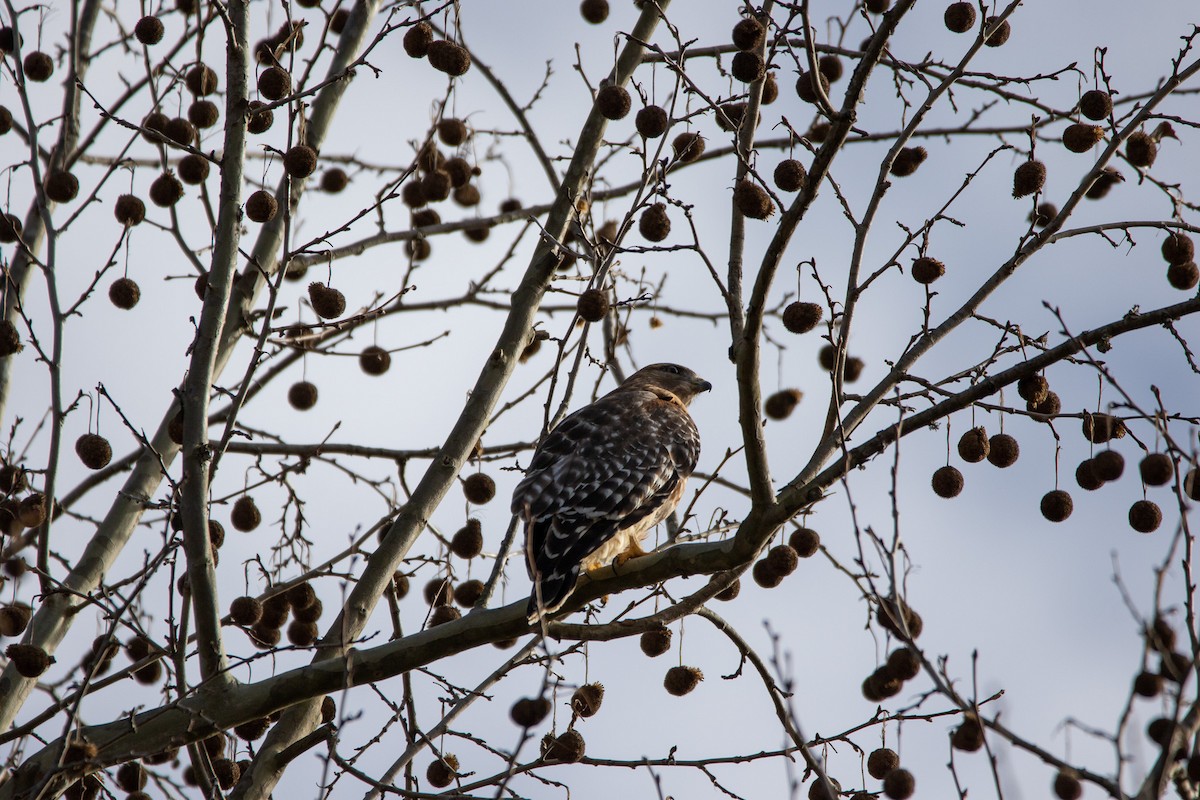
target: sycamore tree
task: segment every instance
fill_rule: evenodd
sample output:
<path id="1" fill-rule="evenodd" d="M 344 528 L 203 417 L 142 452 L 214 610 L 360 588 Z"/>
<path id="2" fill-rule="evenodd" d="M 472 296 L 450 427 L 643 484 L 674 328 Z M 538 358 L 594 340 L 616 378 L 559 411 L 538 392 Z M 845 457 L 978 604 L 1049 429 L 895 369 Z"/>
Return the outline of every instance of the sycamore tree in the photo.
<path id="1" fill-rule="evenodd" d="M 1189 509 L 1199 499 L 1196 228 L 1197 30 L 1183 7 L 910 1 L 541 3 L 195 0 L 5 4 L 0 9 L 0 257 L 4 270 L 0 368 L 3 675 L 0 680 L 1 797 L 403 797 L 959 796 L 1024 792 L 1143 798 L 1200 793 L 1200 660 Z M 652 554 L 586 574 L 560 614 L 531 626 L 523 533 L 507 502 L 539 439 L 568 413 L 654 361 L 685 363 L 716 387 L 692 406 L 705 448 L 682 504 L 648 541 Z"/>

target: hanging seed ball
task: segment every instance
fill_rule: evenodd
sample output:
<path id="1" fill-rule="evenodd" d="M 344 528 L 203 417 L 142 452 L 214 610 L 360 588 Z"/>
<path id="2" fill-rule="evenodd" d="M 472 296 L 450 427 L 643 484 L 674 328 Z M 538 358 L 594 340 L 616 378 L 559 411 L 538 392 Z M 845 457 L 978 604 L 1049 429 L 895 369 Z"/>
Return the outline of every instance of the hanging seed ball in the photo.
<path id="1" fill-rule="evenodd" d="M 583 718 L 588 718 L 594 716 L 600 708 L 604 697 L 604 686 L 600 683 L 590 683 L 579 687 L 573 694 L 570 700 L 570 706 L 575 714 Z"/>
<path id="2" fill-rule="evenodd" d="M 752 219 L 766 220 L 776 211 L 774 205 L 765 191 L 756 183 L 748 177 L 738 181 L 734 191 L 734 202 L 739 211 L 745 216 Z"/>
<path id="3" fill-rule="evenodd" d="M 118 197 L 114 207 L 114 215 L 118 222 L 126 226 L 132 226 L 140 224 L 145 219 L 145 205 L 141 199 L 131 194 L 123 194 Z"/>
<path id="4" fill-rule="evenodd" d="M 957 446 L 959 456 L 968 463 L 977 463 L 983 461 L 990 451 L 990 445 L 985 428 L 977 427 L 967 431 L 961 436 Z"/>
<path id="5" fill-rule="evenodd" d="M 1077 467 L 1075 473 L 1075 477 L 1077 485 L 1086 491 L 1094 491 L 1098 489 L 1103 485 L 1104 481 L 1097 475 L 1094 460 L 1089 458 L 1082 461 Z"/>
<path id="6" fill-rule="evenodd" d="M 466 208 L 470 208 L 478 205 L 481 200 L 480 190 L 474 184 L 467 184 L 453 190 L 453 196 L 454 202 L 458 205 Z"/>
<path id="7" fill-rule="evenodd" d="M 9 243 L 16 242 L 20 237 L 23 227 L 21 220 L 13 214 L 0 214 L 0 242 L 5 243 Z"/>
<path id="8" fill-rule="evenodd" d="M 248 635 L 253 645 L 258 648 L 265 650 L 273 648 L 279 644 L 282 638 L 281 628 L 268 626 L 261 622 L 249 628 Z"/>
<path id="9" fill-rule="evenodd" d="M 455 603 L 464 608 L 472 608 L 478 603 L 482 596 L 485 587 L 482 581 L 475 579 L 470 579 L 459 584 L 454 588 L 453 597 Z"/>
<path id="10" fill-rule="evenodd" d="M 191 185 L 198 185 L 203 183 L 209 175 L 209 166 L 207 160 L 197 154 L 188 154 L 181 159 L 178 164 L 179 177 L 185 182 Z M 163 197 L 170 197 L 169 193 L 172 187 L 166 184 Z M 154 196 L 152 185 L 151 194 L 152 200 Z M 182 185 L 179 190 L 182 192 Z"/>
<path id="11" fill-rule="evenodd" d="M 307 582 L 301 582 L 289 588 L 285 593 L 286 598 L 293 611 L 311 606 L 317 599 L 315 591 L 311 584 Z"/>
<path id="12" fill-rule="evenodd" d="M 1179 652 L 1162 653 L 1159 670 L 1164 679 L 1180 684 L 1184 683 L 1192 671 L 1192 655 Z"/>
<path id="13" fill-rule="evenodd" d="M 1110 482 L 1118 480 L 1124 472 L 1124 459 L 1119 452 L 1112 450 L 1106 450 L 1099 453 L 1093 458 L 1094 466 L 1097 476 L 1105 482 Z"/>
<path id="14" fill-rule="evenodd" d="M 1158 695 L 1162 691 L 1163 685 L 1163 677 L 1159 674 L 1147 671 L 1142 671 L 1135 678 L 1133 689 L 1134 693 L 1142 697 L 1152 698 Z"/>
<path id="15" fill-rule="evenodd" d="M 1113 167 L 1105 167 L 1095 181 L 1088 189 L 1085 194 L 1088 199 L 1097 200 L 1101 199 L 1107 195 L 1112 187 L 1124 181 L 1123 175 Z"/>
<path id="16" fill-rule="evenodd" d="M 140 288 L 135 281 L 127 277 L 122 277 L 113 282 L 109 288 L 108 294 L 111 304 L 120 309 L 129 310 L 136 306 L 140 298 Z"/>
<path id="17" fill-rule="evenodd" d="M 496 489 L 494 480 L 485 473 L 474 473 L 463 480 L 463 491 L 469 503 L 480 505 L 489 503 L 495 497 Z"/>
<path id="18" fill-rule="evenodd" d="M 208 524 L 209 539 L 214 548 L 218 549 L 223 546 L 225 538 L 225 532 L 223 526 L 215 520 L 209 519 Z"/>
<path id="19" fill-rule="evenodd" d="M 33 51 L 26 55 L 23 62 L 25 77 L 30 80 L 37 82 L 45 82 L 52 76 L 54 68 L 53 59 L 47 54 L 40 51 Z"/>
<path id="20" fill-rule="evenodd" d="M 276 216 L 278 209 L 278 203 L 273 195 L 265 190 L 257 190 L 248 197 L 245 205 L 246 215 L 252 221 L 258 223 L 265 223 L 270 221 Z"/>
<path id="21" fill-rule="evenodd" d="M 661 628 L 648 630 L 642 633 L 639 641 L 642 652 L 647 656 L 653 658 L 664 654 L 669 651 L 673 634 L 670 628 Z"/>
<path id="22" fill-rule="evenodd" d="M 235 726 L 233 729 L 234 734 L 240 739 L 247 742 L 259 740 L 265 735 L 271 724 L 270 718 L 264 717 Z"/>
<path id="23" fill-rule="evenodd" d="M 4 464 L 0 469 L 0 493 L 7 494 L 15 494 L 24 490 L 28 485 L 27 479 L 25 471 L 21 466 L 14 464 Z"/>
<path id="24" fill-rule="evenodd" d="M 899 757 L 893 750 L 886 748 L 881 748 L 873 751 L 869 754 L 867 761 L 867 771 L 874 779 L 882 779 L 885 775 L 899 766 Z"/>
<path id="25" fill-rule="evenodd" d="M 1081 123 L 1074 123 L 1065 128 L 1062 136 L 1062 140 L 1065 147 L 1073 153 L 1086 153 L 1103 138 L 1103 127 Z"/>
<path id="26" fill-rule="evenodd" d="M 476 557 L 482 552 L 483 538 L 480 520 L 470 517 L 465 525 L 456 532 L 451 539 L 449 546 L 450 551 L 460 558 L 469 559 Z"/>
<path id="27" fill-rule="evenodd" d="M 40 526 L 45 522 L 47 515 L 46 499 L 44 494 L 35 492 L 22 499 L 17 508 L 16 517 L 24 527 L 32 529 Z"/>
<path id="28" fill-rule="evenodd" d="M 406 252 L 412 257 L 413 261 L 418 262 L 428 259 L 431 254 L 431 246 L 427 239 L 415 239 L 406 242 Z"/>
<path id="29" fill-rule="evenodd" d="M 205 64 L 201 63 L 192 67 L 185 75 L 185 83 L 190 92 L 194 95 L 201 97 L 210 95 L 217 91 L 218 85 L 218 75 L 212 68 Z"/>
<path id="30" fill-rule="evenodd" d="M 359 365 L 363 372 L 369 375 L 376 376 L 382 375 L 387 372 L 391 364 L 391 356 L 386 350 L 375 345 L 371 345 L 364 349 L 359 357 Z"/>
<path id="31" fill-rule="evenodd" d="M 668 670 L 664 679 L 664 686 L 669 693 L 675 696 L 682 696 L 692 692 L 703 678 L 703 674 L 701 670 L 695 667 L 685 666 L 675 666 Z"/>
<path id="32" fill-rule="evenodd" d="M 705 140 L 699 133 L 691 132 L 684 132 L 675 137 L 672 143 L 672 148 L 676 159 L 682 163 L 691 163 L 699 159 L 705 150 Z"/>
<path id="33" fill-rule="evenodd" d="M 24 644 L 12 644 L 5 650 L 6 654 L 21 675 L 27 678 L 36 678 L 45 672 L 55 660 L 41 648 L 36 646 Z"/>
<path id="34" fill-rule="evenodd" d="M 135 24 L 134 33 L 139 42 L 145 45 L 154 45 L 160 43 L 165 33 L 165 27 L 159 18 L 151 15 L 143 17 Z"/>
<path id="35" fill-rule="evenodd" d="M 437 606 L 448 605 L 451 601 L 453 593 L 453 587 L 450 581 L 445 578 L 434 578 L 427 582 L 423 589 L 423 595 L 427 604 L 431 606 Z"/>
<path id="36" fill-rule="evenodd" d="M 308 410 L 315 406 L 318 396 L 317 386 L 309 381 L 301 381 L 293 384 L 288 391 L 288 402 L 293 408 L 303 411 Z"/>
<path id="37" fill-rule="evenodd" d="M 295 619 L 301 622 L 312 623 L 316 623 L 320 618 L 323 613 L 323 604 L 320 599 L 314 597 L 311 603 L 303 607 L 293 608 L 293 614 Z"/>
<path id="38" fill-rule="evenodd" d="M 997 467 L 1007 468 L 1015 464 L 1019 457 L 1020 450 L 1018 441 L 1009 434 L 1001 433 L 991 437 L 988 441 L 987 461 Z"/>
<path id="39" fill-rule="evenodd" d="M 1043 401 L 1039 403 L 1027 403 L 1027 409 L 1031 414 L 1032 418 L 1038 421 L 1046 422 L 1058 415 L 1061 411 L 1061 400 L 1055 392 L 1049 391 Z"/>
<path id="40" fill-rule="evenodd" d="M 411 208 L 417 208 L 423 206 L 428 202 L 425 196 L 423 187 L 420 180 L 415 180 L 407 183 L 402 187 L 401 194 L 401 198 L 404 203 Z"/>
<path id="41" fill-rule="evenodd" d="M 1147 168 L 1151 167 L 1156 159 L 1158 146 L 1151 136 L 1142 131 L 1137 131 L 1130 135 L 1126 142 L 1126 156 L 1130 163 L 1137 167 Z"/>
<path id="42" fill-rule="evenodd" d="M 252 134 L 260 134 L 265 132 L 270 129 L 273 123 L 274 116 L 272 110 L 263 108 L 264 104 L 262 101 L 254 100 L 248 103 L 249 116 L 247 120 L 247 131 Z"/>
<path id="43" fill-rule="evenodd" d="M 1113 108 L 1112 98 L 1107 92 L 1099 90 L 1089 90 L 1081 96 L 1078 107 L 1083 116 L 1094 121 L 1102 121 L 1108 118 L 1112 112 Z"/>
<path id="44" fill-rule="evenodd" d="M 523 206 L 520 200 L 516 198 L 508 198 L 501 202 L 498 207 L 499 212 L 503 214 L 509 214 L 517 212 L 521 210 Z"/>
<path id="45" fill-rule="evenodd" d="M 931 481 L 932 490 L 939 496 L 948 499 L 956 497 L 961 493 L 964 485 L 964 480 L 961 472 L 955 467 L 947 465 L 936 470 L 933 474 Z"/>
<path id="46" fill-rule="evenodd" d="M 1162 512 L 1158 505 L 1151 501 L 1142 499 L 1133 503 L 1129 510 L 1128 517 L 1131 528 L 1140 533 L 1150 533 L 1157 529 L 1162 521 Z"/>
<path id="47" fill-rule="evenodd" d="M 337 167 L 333 167 L 325 171 L 321 177 L 320 186 L 321 190 L 327 193 L 336 194 L 342 191 L 347 187 L 349 180 L 347 173 L 342 169 Z"/>
<path id="48" fill-rule="evenodd" d="M 427 201 L 434 202 L 440 202 L 445 200 L 449 197 L 453 187 L 453 179 L 447 170 L 437 169 L 424 174 L 421 184 L 422 191 Z"/>
<path id="49" fill-rule="evenodd" d="M 259 94 L 268 101 L 277 101 L 289 95 L 292 90 L 291 78 L 289 73 L 280 66 L 271 66 L 261 72 L 258 78 L 257 85 Z"/>
<path id="50" fill-rule="evenodd" d="M 1193 240 L 1187 234 L 1179 232 L 1173 232 L 1165 239 L 1161 247 L 1161 253 L 1164 260 L 1169 264 L 1174 265 L 1182 264 L 1192 261 L 1195 253 Z"/>
<path id="51" fill-rule="evenodd" d="M 665 133 L 669 123 L 667 112 L 662 108 L 656 105 L 648 105 L 639 110 L 635 117 L 635 127 L 641 136 L 648 139 L 658 138 Z"/>
<path id="52" fill-rule="evenodd" d="M 602 87 L 597 93 L 595 102 L 597 110 L 606 118 L 613 121 L 623 119 L 631 109 L 631 99 L 627 90 L 620 86 L 610 84 Z"/>
<path id="53" fill-rule="evenodd" d="M 803 334 L 811 331 L 820 323 L 823 317 L 823 307 L 816 303 L 796 301 L 785 307 L 782 317 L 783 326 L 790 332 L 797 334 Z"/>
<path id="54" fill-rule="evenodd" d="M 442 118 L 437 124 L 436 128 L 439 141 L 448 146 L 457 147 L 465 142 L 469 136 L 469 129 L 463 120 L 455 118 Z"/>
<path id="55" fill-rule="evenodd" d="M 1170 482 L 1174 474 L 1174 465 L 1170 456 L 1164 453 L 1151 453 L 1144 457 L 1139 464 L 1139 470 L 1143 483 L 1150 486 L 1162 486 Z"/>
<path id="56" fill-rule="evenodd" d="M 778 164 L 774 170 L 773 177 L 776 187 L 785 192 L 796 192 L 802 190 L 806 182 L 806 170 L 802 163 L 794 159 L 786 159 Z"/>
<path id="57" fill-rule="evenodd" d="M 1036 227 L 1044 227 L 1050 223 L 1058 213 L 1057 207 L 1051 203 L 1041 203 L 1030 214 L 1028 218 L 1031 223 Z"/>
<path id="58" fill-rule="evenodd" d="M 884 794 L 893 800 L 906 800 L 913 795 L 915 788 L 915 779 L 911 772 L 903 768 L 897 768 L 886 775 L 883 780 Z"/>
<path id="59" fill-rule="evenodd" d="M 746 17 L 739 21 L 732 30 L 731 37 L 732 42 L 738 50 L 743 51 L 756 50 L 762 45 L 765 37 L 765 30 L 763 25 L 756 19 L 752 17 Z"/>
<path id="60" fill-rule="evenodd" d="M 441 223 L 441 217 L 435 209 L 427 208 L 412 212 L 412 224 L 414 228 L 426 227 L 436 225 Z"/>
<path id="61" fill-rule="evenodd" d="M 460 611 L 452 606 L 448 605 L 440 605 L 433 608 L 428 621 L 428 627 L 431 628 L 461 619 L 462 616 Z"/>
<path id="62" fill-rule="evenodd" d="M 737 598 L 740 593 L 741 584 L 739 578 L 735 578 L 730 584 L 715 595 L 714 599 L 724 602 L 729 602 Z M 718 577 L 715 575 L 710 579 L 710 583 Z"/>
<path id="63" fill-rule="evenodd" d="M 888 600 L 880 604 L 876 611 L 876 620 L 880 626 L 897 636 L 903 636 L 904 632 L 898 624 L 902 614 L 912 639 L 917 639 L 923 631 L 923 620 L 919 614 L 902 600 L 897 602 Z"/>
<path id="64" fill-rule="evenodd" d="M 471 65 L 471 58 L 467 50 L 457 44 L 443 40 L 430 42 L 427 54 L 429 62 L 435 69 L 453 77 L 461 76 L 467 72 Z"/>
<path id="65" fill-rule="evenodd" d="M 433 27 L 428 23 L 423 21 L 414 25 L 405 33 L 402 42 L 405 51 L 411 58 L 424 58 L 427 54 L 434 37 Z"/>
<path id="66" fill-rule="evenodd" d="M 771 564 L 765 560 L 759 560 L 753 566 L 752 571 L 752 576 L 756 584 L 765 589 L 772 589 L 778 587 L 782 582 L 784 576 L 775 572 Z"/>
<path id="67" fill-rule="evenodd" d="M 834 54 L 827 54 L 820 57 L 818 61 L 818 69 L 823 76 L 827 79 L 830 84 L 835 83 L 843 76 L 844 72 L 843 66 L 839 57 Z"/>
<path id="68" fill-rule="evenodd" d="M 284 155 L 283 162 L 285 169 L 290 176 L 298 179 L 307 178 L 315 171 L 317 163 L 317 155 L 314 149 L 306 145 L 296 145 L 288 150 Z"/>
<path id="69" fill-rule="evenodd" d="M 902 688 L 902 684 L 900 680 L 893 676 L 884 669 L 877 669 L 863 682 L 861 691 L 865 699 L 871 702 L 878 702 L 898 694 Z"/>
<path id="70" fill-rule="evenodd" d="M 870 13 L 877 14 L 883 14 L 890 8 L 891 0 L 865 0 L 864 5 L 865 9 Z"/>
<path id="71" fill-rule="evenodd" d="M 1168 652 L 1175 647 L 1177 639 L 1176 632 L 1167 620 L 1157 615 L 1151 625 L 1145 628 L 1143 633 L 1148 645 L 1161 652 Z"/>
<path id="72" fill-rule="evenodd" d="M 15 603 L 0 609 L 0 635 L 11 637 L 21 636 L 26 630 L 31 619 L 32 611 L 30 607 L 22 603 Z"/>
<path id="73" fill-rule="evenodd" d="M 1018 382 L 1017 386 L 1019 396 L 1028 402 L 1036 404 L 1044 402 L 1049 392 L 1049 385 L 1047 380 L 1043 376 L 1037 375 L 1032 375 L 1021 378 Z"/>
<path id="74" fill-rule="evenodd" d="M 766 67 L 762 56 L 754 51 L 740 51 L 733 55 L 731 66 L 731 73 L 734 78 L 744 83 L 751 83 L 760 79 L 765 75 Z"/>
<path id="75" fill-rule="evenodd" d="M 78 438 L 75 445 L 76 452 L 82 463 L 90 469 L 95 470 L 101 469 L 108 465 L 112 456 L 112 449 L 107 439 L 95 433 L 87 433 Z"/>
<path id="76" fill-rule="evenodd" d="M 586 744 L 581 734 L 574 730 L 569 730 L 555 738 L 551 733 L 543 737 L 540 747 L 542 759 L 547 762 L 576 763 L 582 759 L 586 751 Z"/>
<path id="77" fill-rule="evenodd" d="M 885 666 L 887 671 L 900 680 L 905 681 L 913 679 L 920 673 L 921 665 L 920 658 L 911 650 L 907 648 L 901 648 L 890 653 Z"/>
<path id="78" fill-rule="evenodd" d="M 78 179 L 71 173 L 57 169 L 50 172 L 45 182 L 45 191 L 48 198 L 54 202 L 63 203 L 70 202 L 78 195 L 79 185 Z"/>
<path id="79" fill-rule="evenodd" d="M 20 333 L 12 322 L 8 320 L 0 320 L 0 357 L 5 357 L 13 355 L 20 352 L 23 348 L 20 338 Z"/>
<path id="80" fill-rule="evenodd" d="M 550 714 L 552 707 L 550 699 L 543 697 L 535 698 L 519 698 L 510 709 L 510 717 L 514 723 L 524 728 L 530 728 L 539 724 Z"/>
<path id="81" fill-rule="evenodd" d="M 1046 177 L 1046 167 L 1041 161 L 1031 160 L 1018 166 L 1014 173 L 1012 197 L 1017 198 L 1030 195 L 1042 190 Z"/>
<path id="82" fill-rule="evenodd" d="M 926 160 L 928 153 L 923 146 L 901 148 L 889 170 L 892 175 L 898 177 L 905 177 L 914 174 L 922 163 Z"/>
<path id="83" fill-rule="evenodd" d="M 942 261 L 925 256 L 915 259 L 911 269 L 911 275 L 915 281 L 923 285 L 931 284 L 945 274 L 945 267 Z"/>
<path id="84" fill-rule="evenodd" d="M 773 72 L 768 72 L 763 82 L 762 87 L 761 101 L 762 105 L 771 105 L 778 97 L 779 88 Z"/>
<path id="85" fill-rule="evenodd" d="M 816 531 L 806 527 L 800 527 L 789 536 L 789 546 L 802 558 L 808 558 L 816 554 L 820 546 L 820 536 Z"/>
<path id="86" fill-rule="evenodd" d="M 286 634 L 290 644 L 299 647 L 308 647 L 314 645 L 319 635 L 319 630 L 317 625 L 312 622 L 307 622 L 296 619 L 289 623 Z"/>
<path id="87" fill-rule="evenodd" d="M 1191 261 L 1182 264 L 1171 264 L 1167 270 L 1167 280 L 1173 288 L 1184 291 L 1192 290 L 1200 280 L 1200 269 L 1195 262 Z"/>
<path id="88" fill-rule="evenodd" d="M 1053 784 L 1054 793 L 1061 800 L 1078 800 L 1082 794 L 1082 785 L 1075 775 L 1066 771 L 1061 771 L 1056 774 Z"/>
<path id="89" fill-rule="evenodd" d="M 837 780 L 827 775 L 828 783 L 832 787 L 832 791 L 826 786 L 826 782 L 818 778 L 813 781 L 808 790 L 808 796 L 809 800 L 838 800 L 841 792 L 841 785 Z"/>
<path id="90" fill-rule="evenodd" d="M 1160 717 L 1151 721 L 1147 727 L 1147 736 L 1153 741 L 1164 747 L 1170 743 L 1176 732 L 1176 724 L 1170 719 Z"/>
<path id="91" fill-rule="evenodd" d="M 764 403 L 764 412 L 770 418 L 776 420 L 783 420 L 789 417 L 802 398 L 802 393 L 795 389 L 787 389 L 772 393 Z"/>
<path id="92" fill-rule="evenodd" d="M 983 726 L 973 714 L 965 715 L 964 720 L 952 735 L 951 743 L 954 749 L 966 752 L 975 752 L 982 748 L 984 743 L 984 735 Z"/>
<path id="93" fill-rule="evenodd" d="M 452 186 L 456 188 L 463 187 L 467 185 L 475 171 L 468 161 L 464 158 L 456 156 L 445 160 L 438 168 L 443 170 L 449 174 Z"/>
<path id="94" fill-rule="evenodd" d="M 820 97 L 814 83 L 814 73 L 806 71 L 800 71 L 795 86 L 796 95 L 803 101 L 812 104 L 816 104 Z M 818 71 L 815 75 L 815 79 L 820 85 L 822 91 L 828 96 L 829 88 L 829 81 Z"/>
<path id="95" fill-rule="evenodd" d="M 237 763 L 230 759 L 226 758 L 217 758 L 212 761 L 213 774 L 221 788 L 225 790 L 231 789 L 236 785 L 240 778 L 241 774 L 241 770 Z"/>
<path id="96" fill-rule="evenodd" d="M 150 198 L 155 205 L 166 208 L 173 206 L 183 197 L 183 185 L 172 173 L 164 172 L 152 182 L 149 192 Z"/>
<path id="97" fill-rule="evenodd" d="M 740 126 L 745 114 L 747 107 L 747 103 L 725 103 L 719 107 L 716 116 L 716 120 L 717 124 L 723 131 L 730 132 L 737 130 Z"/>
<path id="98" fill-rule="evenodd" d="M 119 767 L 116 774 L 116 782 L 119 788 L 128 793 L 138 792 L 146 786 L 147 778 L 145 769 L 137 762 L 126 762 Z"/>
<path id="99" fill-rule="evenodd" d="M 796 550 L 787 544 L 775 546 L 768 551 L 765 560 L 771 570 L 780 575 L 785 576 L 792 574 L 798 566 L 799 556 Z"/>
<path id="100" fill-rule="evenodd" d="M 605 0 L 583 0 L 580 6 L 580 13 L 584 20 L 592 24 L 601 24 L 608 18 L 609 12 L 609 3 Z"/>
<path id="101" fill-rule="evenodd" d="M 344 295 L 337 289 L 319 282 L 311 282 L 308 287 L 308 297 L 315 313 L 322 319 L 335 319 L 345 313 L 346 303 Z"/>
<path id="102" fill-rule="evenodd" d="M 411 583 L 409 577 L 398 571 L 393 574 L 392 581 L 392 591 L 397 599 L 403 599 L 409 592 Z"/>
<path id="103" fill-rule="evenodd" d="M 243 532 L 249 532 L 255 530 L 261 523 L 261 514 L 253 498 L 248 495 L 244 495 L 236 500 L 232 508 L 230 517 L 231 523 L 236 530 Z"/>
<path id="104" fill-rule="evenodd" d="M 182 117 L 176 117 L 170 119 L 164 127 L 163 133 L 171 140 L 181 145 L 189 146 L 198 138 L 198 131 L 195 125 L 187 119 Z"/>
<path id="105" fill-rule="evenodd" d="M 654 203 L 645 210 L 639 219 L 639 233 L 647 240 L 653 242 L 660 242 L 666 239 L 670 232 L 670 220 L 667 214 L 667 206 L 663 203 Z"/>
<path id="106" fill-rule="evenodd" d="M 349 18 L 349 10 L 344 8 L 340 8 L 331 15 L 329 26 L 332 33 L 339 35 L 342 33 Z"/>
<path id="107" fill-rule="evenodd" d="M 955 33 L 964 33 L 972 29 L 976 21 L 976 8 L 971 2 L 954 2 L 947 7 L 944 13 L 944 23 L 947 29 Z"/>
<path id="108" fill-rule="evenodd" d="M 1085 412 L 1082 421 L 1082 431 L 1085 438 L 1092 443 L 1104 443 L 1116 438 L 1123 438 L 1127 432 L 1127 428 L 1122 420 L 1109 414 L 1100 413 L 1092 414 Z"/>
<path id="109" fill-rule="evenodd" d="M 985 24 L 986 36 L 985 45 L 989 47 L 999 47 L 1005 44 L 1011 36 L 1011 25 L 1007 20 L 999 21 L 995 16 L 986 18 Z"/>
<path id="110" fill-rule="evenodd" d="M 263 604 L 255 598 L 248 596 L 236 597 L 231 603 L 229 613 L 233 623 L 246 627 L 254 625 L 263 618 Z"/>
<path id="111" fill-rule="evenodd" d="M 818 351 L 818 359 L 820 367 L 827 371 L 832 371 L 836 364 L 837 349 L 831 344 L 826 344 Z"/>
<path id="112" fill-rule="evenodd" d="M 430 763 L 426 773 L 426 778 L 430 785 L 436 788 L 444 788 L 450 785 L 457 776 L 459 762 L 456 756 L 444 753 L 441 758 Z"/>
<path id="113" fill-rule="evenodd" d="M 1041 514 L 1051 522 L 1063 522 L 1070 516 L 1073 510 L 1073 502 L 1069 494 L 1063 490 L 1052 490 L 1044 495 L 1040 503 Z"/>

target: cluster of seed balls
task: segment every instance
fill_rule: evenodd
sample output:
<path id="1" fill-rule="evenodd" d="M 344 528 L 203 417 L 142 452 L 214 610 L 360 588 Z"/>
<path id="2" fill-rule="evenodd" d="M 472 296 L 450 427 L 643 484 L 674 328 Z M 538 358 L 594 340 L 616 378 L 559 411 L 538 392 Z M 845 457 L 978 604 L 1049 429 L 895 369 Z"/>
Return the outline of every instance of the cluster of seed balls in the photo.
<path id="1" fill-rule="evenodd" d="M 781 319 L 785 329 L 794 334 L 802 335 L 815 329 L 824 317 L 824 308 L 819 304 L 806 301 L 793 301 L 784 308 Z M 773 393 L 764 401 L 764 412 L 770 419 L 783 420 L 788 418 L 801 401 L 803 394 L 800 390 L 793 388 L 786 388 Z M 861 357 L 851 356 L 845 360 L 843 376 L 846 383 L 851 383 L 858 380 L 865 365 Z M 831 373 L 836 366 L 837 348 L 831 344 L 824 344 L 818 353 L 818 362 L 823 369 Z"/>
<path id="2" fill-rule="evenodd" d="M 882 781 L 883 795 L 894 800 L 907 800 L 915 793 L 915 778 L 910 771 L 900 766 L 900 759 L 896 752 L 888 748 L 878 748 L 870 753 L 867 758 L 867 772 L 873 778 Z M 827 774 L 828 785 L 814 774 L 808 790 L 808 800 L 837 800 L 843 793 L 840 782 Z M 873 800 L 879 795 L 863 790 L 849 795 L 850 800 Z"/>

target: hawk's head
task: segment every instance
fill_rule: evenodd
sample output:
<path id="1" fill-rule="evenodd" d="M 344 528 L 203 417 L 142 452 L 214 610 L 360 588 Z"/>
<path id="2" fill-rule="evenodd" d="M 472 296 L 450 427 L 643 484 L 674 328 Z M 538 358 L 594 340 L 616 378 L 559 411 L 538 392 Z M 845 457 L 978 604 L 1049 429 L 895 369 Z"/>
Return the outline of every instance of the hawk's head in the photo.
<path id="1" fill-rule="evenodd" d="M 699 393 L 711 390 L 712 385 L 688 368 L 672 363 L 659 363 L 644 367 L 629 377 L 619 388 L 659 389 L 666 390 L 677 397 L 687 406 Z"/>

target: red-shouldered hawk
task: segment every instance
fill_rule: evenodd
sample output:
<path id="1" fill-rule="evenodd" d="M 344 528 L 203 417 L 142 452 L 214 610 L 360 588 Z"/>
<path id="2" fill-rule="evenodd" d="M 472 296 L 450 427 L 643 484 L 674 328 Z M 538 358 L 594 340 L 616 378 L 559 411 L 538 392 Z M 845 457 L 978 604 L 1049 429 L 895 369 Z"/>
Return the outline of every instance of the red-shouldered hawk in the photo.
<path id="1" fill-rule="evenodd" d="M 528 604 L 528 617 L 533 621 L 560 608 L 573 589 L 581 568 L 594 569 L 620 555 L 621 559 L 642 554 L 639 543 L 649 530 L 667 518 L 678 504 L 700 453 L 699 432 L 686 407 L 696 395 L 713 387 L 687 368 L 662 362 L 641 369 L 607 395 L 568 416 L 544 438 L 535 451 L 527 473 L 514 492 L 511 511 L 526 522 L 528 568 L 535 585 Z"/>

